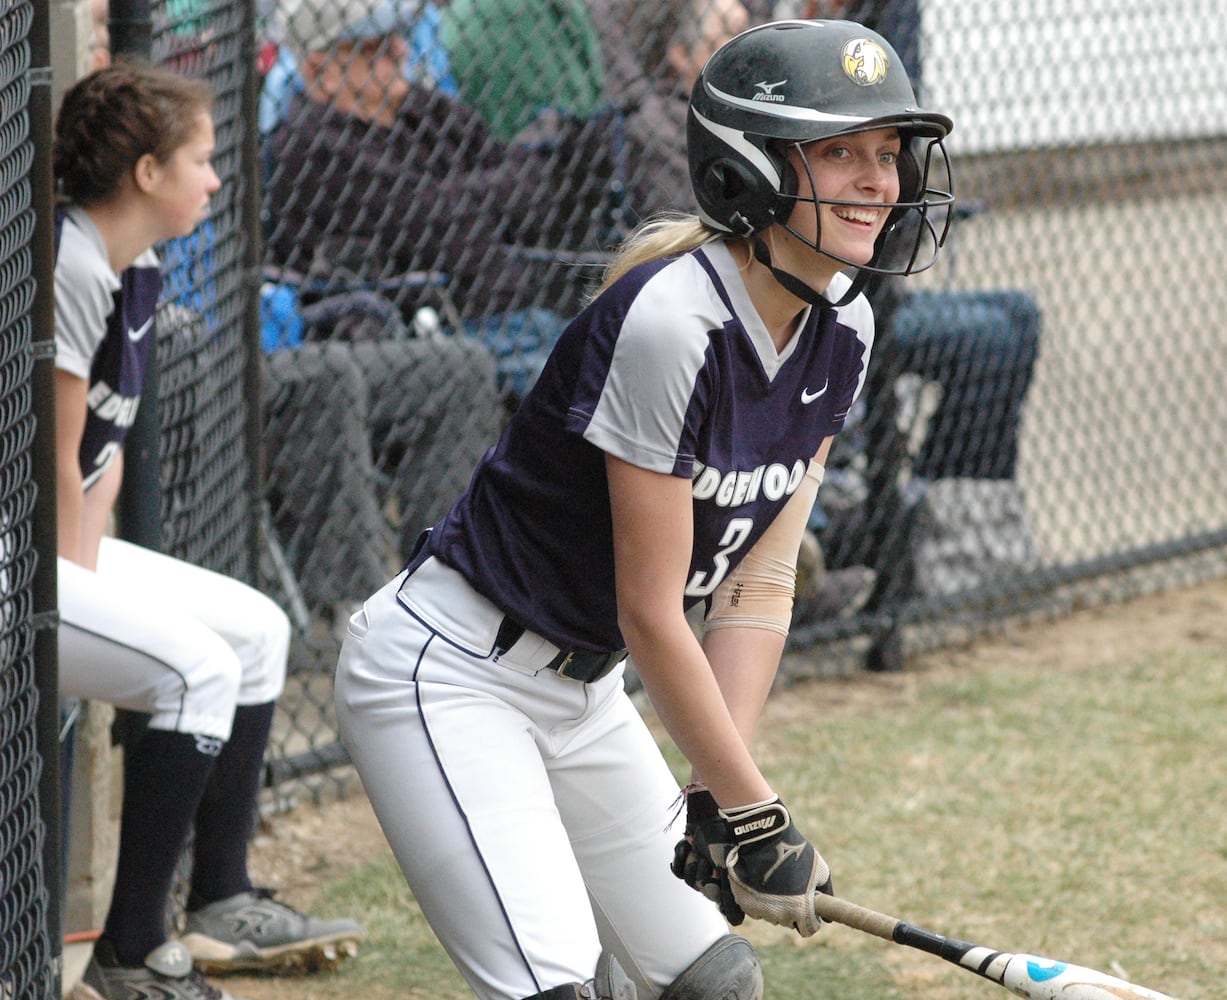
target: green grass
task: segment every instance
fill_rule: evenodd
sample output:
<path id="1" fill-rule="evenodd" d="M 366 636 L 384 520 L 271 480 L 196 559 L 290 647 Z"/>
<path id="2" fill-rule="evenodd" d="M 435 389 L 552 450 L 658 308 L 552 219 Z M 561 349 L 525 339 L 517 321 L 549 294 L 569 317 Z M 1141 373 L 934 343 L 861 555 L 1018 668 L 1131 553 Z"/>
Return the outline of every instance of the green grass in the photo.
<path id="1" fill-rule="evenodd" d="M 1101 969 L 1187 1000 L 1221 997 L 1220 975 L 1227 958 L 1227 649 L 1144 659 L 1090 672 L 1063 664 L 980 666 L 920 679 L 872 706 L 833 707 L 841 691 L 838 681 L 808 685 L 775 695 L 762 728 L 759 758 L 800 824 L 832 865 L 839 894 L 935 931 L 1009 951 L 1034 952 Z M 934 958 L 834 925 L 807 942 L 778 928 L 748 923 L 743 928 L 762 954 L 770 997 L 836 998 L 840 1000 L 973 1000 L 1007 995 L 996 987 Z M 462 998 L 469 995 L 422 919 L 390 857 L 382 856 L 326 888 L 320 911 L 354 913 L 366 922 L 371 937 L 358 958 L 295 997 Z M 682 771 L 675 749 L 666 745 L 669 760 Z"/>

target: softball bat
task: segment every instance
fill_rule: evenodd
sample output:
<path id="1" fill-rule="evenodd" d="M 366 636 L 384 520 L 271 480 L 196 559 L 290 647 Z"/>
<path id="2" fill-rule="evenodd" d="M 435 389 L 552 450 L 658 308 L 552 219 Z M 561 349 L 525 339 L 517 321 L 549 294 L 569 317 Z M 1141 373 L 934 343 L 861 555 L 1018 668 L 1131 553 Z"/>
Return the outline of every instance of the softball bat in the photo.
<path id="1" fill-rule="evenodd" d="M 1036 955 L 1008 953 L 936 934 L 899 919 L 869 909 L 840 898 L 818 893 L 815 897 L 815 911 L 821 919 L 842 924 L 872 935 L 932 954 L 1003 987 L 1017 996 L 1033 1000 L 1175 1000 L 1166 994 L 1142 987 L 1092 969 Z"/>

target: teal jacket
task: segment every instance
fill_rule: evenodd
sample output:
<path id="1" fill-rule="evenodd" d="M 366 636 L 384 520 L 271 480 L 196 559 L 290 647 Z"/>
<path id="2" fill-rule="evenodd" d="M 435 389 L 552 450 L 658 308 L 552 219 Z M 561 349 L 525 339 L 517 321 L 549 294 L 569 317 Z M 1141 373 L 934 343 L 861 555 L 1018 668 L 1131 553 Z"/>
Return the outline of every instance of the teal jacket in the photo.
<path id="1" fill-rule="evenodd" d="M 461 100 L 484 116 L 494 134 L 508 140 L 543 110 L 549 107 L 584 120 L 598 111 L 604 99 L 605 75 L 600 42 L 583 0 L 453 0 L 443 10 L 443 38 Z"/>

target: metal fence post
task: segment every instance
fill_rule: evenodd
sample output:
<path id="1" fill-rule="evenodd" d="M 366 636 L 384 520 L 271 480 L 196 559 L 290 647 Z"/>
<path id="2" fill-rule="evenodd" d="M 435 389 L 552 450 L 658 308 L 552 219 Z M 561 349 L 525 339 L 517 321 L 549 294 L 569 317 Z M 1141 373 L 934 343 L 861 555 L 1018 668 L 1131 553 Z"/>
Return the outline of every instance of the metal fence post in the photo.
<path id="1" fill-rule="evenodd" d="M 158 410 L 158 366 L 155 347 L 152 363 L 148 365 L 142 393 L 142 403 L 125 442 L 124 453 L 124 475 L 117 506 L 119 534 L 126 540 L 156 551 L 161 551 L 161 504 L 160 449 Z M 152 51 L 152 16 L 150 0 L 110 0 L 109 23 L 112 53 L 115 57 L 129 56 L 148 61 Z"/>
<path id="2" fill-rule="evenodd" d="M 39 808 L 44 831 L 42 862 L 46 902 L 45 931 L 49 946 L 45 979 L 48 997 L 60 997 L 63 973 L 63 795 L 62 791 L 58 665 L 57 531 L 55 489 L 55 435 L 54 406 L 45 404 L 54 394 L 54 301 L 52 278 L 54 256 L 53 187 L 51 158 L 52 84 L 49 12 L 45 4 L 35 4 L 29 40 L 31 53 L 29 116 L 34 155 L 30 176 L 31 198 L 36 217 L 31 249 L 36 285 L 31 314 L 35 363 L 30 381 L 37 414 L 31 468 L 37 494 L 33 523 L 33 546 L 40 555 L 33 582 L 33 638 L 35 683 L 38 691 L 37 744 L 41 762 L 38 790 Z"/>

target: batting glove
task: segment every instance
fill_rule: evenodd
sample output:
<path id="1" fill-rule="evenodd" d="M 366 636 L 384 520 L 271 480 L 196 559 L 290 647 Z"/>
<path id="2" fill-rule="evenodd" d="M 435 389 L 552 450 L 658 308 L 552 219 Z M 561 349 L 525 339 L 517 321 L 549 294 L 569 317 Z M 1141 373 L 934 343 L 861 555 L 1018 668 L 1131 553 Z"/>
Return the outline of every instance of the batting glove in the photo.
<path id="1" fill-rule="evenodd" d="M 815 913 L 813 900 L 816 892 L 833 893 L 830 867 L 793 825 L 787 807 L 776 797 L 766 802 L 719 811 L 731 831 L 734 843 L 726 859 L 734 898 L 746 914 L 781 926 L 793 926 L 804 938 L 817 933 L 822 923 Z"/>
<path id="2" fill-rule="evenodd" d="M 686 797 L 687 813 L 684 838 L 676 844 L 671 869 L 673 874 L 717 904 L 728 923 L 735 926 L 743 922 L 745 914 L 734 898 L 726 870 L 726 858 L 731 840 L 725 820 L 720 815 L 715 799 L 707 789 L 690 790 Z"/>

